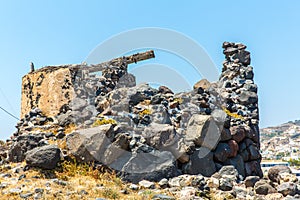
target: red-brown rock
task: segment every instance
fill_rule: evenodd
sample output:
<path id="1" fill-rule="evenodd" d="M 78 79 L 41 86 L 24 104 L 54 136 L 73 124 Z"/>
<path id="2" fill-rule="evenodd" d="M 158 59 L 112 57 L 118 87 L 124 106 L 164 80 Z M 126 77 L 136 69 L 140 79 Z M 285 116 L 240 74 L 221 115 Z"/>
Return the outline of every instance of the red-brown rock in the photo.
<path id="1" fill-rule="evenodd" d="M 228 143 L 229 147 L 230 145 L 231 152 L 228 157 L 235 157 L 237 155 L 239 148 L 238 143 L 234 140 L 230 140 Z"/>
<path id="2" fill-rule="evenodd" d="M 233 140 L 234 140 L 238 143 L 242 141 L 246 136 L 246 133 L 244 128 L 239 126 L 233 126 L 235 127 L 231 127 L 230 129 Z"/>

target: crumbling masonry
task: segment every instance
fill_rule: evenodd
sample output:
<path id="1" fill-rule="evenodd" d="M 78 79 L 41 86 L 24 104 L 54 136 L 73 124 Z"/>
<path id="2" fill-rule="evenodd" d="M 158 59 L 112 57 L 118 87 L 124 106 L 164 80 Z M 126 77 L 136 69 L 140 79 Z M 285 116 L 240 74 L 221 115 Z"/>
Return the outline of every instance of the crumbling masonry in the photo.
<path id="1" fill-rule="evenodd" d="M 243 44 L 225 42 L 223 46 L 225 57 L 223 68 L 219 81 L 210 84 L 207 80 L 198 81 L 191 92 L 175 94 L 164 85 L 155 90 L 147 84 L 135 85 L 135 77 L 127 72 L 127 65 L 154 57 L 153 51 L 116 59 L 98 65 L 90 66 L 84 64 L 78 65 L 49 66 L 30 73 L 23 77 L 22 89 L 21 120 L 17 125 L 18 130 L 12 138 L 12 144 L 9 155 L 11 161 L 21 161 L 25 159 L 24 153 L 36 146 L 26 146 L 25 137 L 34 137 L 38 145 L 42 138 L 53 138 L 58 141 L 66 141 L 67 146 L 61 150 L 65 157 L 71 156 L 76 158 L 79 162 L 87 162 L 92 161 L 114 169 L 125 180 L 136 182 L 143 179 L 157 181 L 182 174 L 201 174 L 205 176 L 210 176 L 226 165 L 233 165 L 237 170 L 241 179 L 251 175 L 262 176 L 260 165 L 261 157 L 259 151 L 259 121 L 257 87 L 253 81 L 253 69 L 250 65 L 250 54 Z M 71 125 L 76 126 L 77 130 L 69 133 L 65 130 Z M 102 75 L 94 74 L 98 71 L 102 71 Z M 58 131 L 52 131 L 55 126 Z M 39 139 L 34 136 L 38 133 Z"/>

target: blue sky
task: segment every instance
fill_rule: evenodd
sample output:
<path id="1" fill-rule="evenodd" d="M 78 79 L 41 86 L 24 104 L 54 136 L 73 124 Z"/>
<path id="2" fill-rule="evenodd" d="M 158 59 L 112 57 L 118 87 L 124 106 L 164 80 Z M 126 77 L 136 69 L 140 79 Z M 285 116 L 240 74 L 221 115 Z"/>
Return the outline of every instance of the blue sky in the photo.
<path id="1" fill-rule="evenodd" d="M 140 0 L 116 1 L 67 1 L 52 1 L 48 0 L 40 1 L 10 1 L 0 1 L 0 58 L 1 62 L 0 91 L 0 105 L 18 116 L 20 111 L 21 79 L 29 70 L 29 62 L 33 61 L 36 67 L 73 63 L 81 63 L 97 45 L 114 35 L 127 30 L 145 27 L 158 27 L 171 29 L 182 33 L 194 39 L 206 50 L 220 71 L 224 59 L 221 47 L 223 41 L 241 42 L 247 45 L 252 54 L 252 65 L 255 71 L 255 80 L 259 87 L 261 127 L 279 124 L 290 120 L 299 119 L 300 107 L 299 101 L 300 97 L 299 87 L 300 83 L 300 67 L 298 66 L 300 54 L 298 48 L 300 44 L 300 2 L 295 0 L 281 1 L 213 1 L 202 1 L 198 0 L 190 1 L 160 0 L 144 1 Z M 13 133 L 16 120 L 0 110 L 0 139 L 6 139 Z M 169 54 L 164 57 L 159 57 L 158 62 L 182 68 L 187 64 L 173 59 Z"/>

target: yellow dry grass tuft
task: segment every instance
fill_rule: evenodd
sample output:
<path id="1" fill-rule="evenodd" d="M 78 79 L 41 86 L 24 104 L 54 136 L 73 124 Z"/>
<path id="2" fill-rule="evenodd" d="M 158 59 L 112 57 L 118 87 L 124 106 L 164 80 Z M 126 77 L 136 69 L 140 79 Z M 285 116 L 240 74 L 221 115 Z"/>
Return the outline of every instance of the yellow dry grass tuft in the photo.
<path id="1" fill-rule="evenodd" d="M 227 108 L 223 107 L 222 108 L 223 110 L 227 115 L 237 119 L 245 120 L 246 119 L 242 116 L 236 113 L 234 113 L 230 112 Z"/>
<path id="2" fill-rule="evenodd" d="M 146 115 L 150 115 L 152 113 L 150 109 L 144 109 L 143 111 L 139 112 L 139 116 L 142 117 Z"/>
<path id="3" fill-rule="evenodd" d="M 115 173 L 101 172 L 93 167 L 93 163 L 78 163 L 75 161 L 64 161 L 56 170 L 49 170 L 31 169 L 24 172 L 17 173 L 13 173 L 12 169 L 1 166 L 2 172 L 13 174 L 11 178 L 6 178 L 0 177 L 0 183 L 10 183 L 4 188 L 0 188 L 0 191 L 2 195 L 0 199 L 22 199 L 19 193 L 10 193 L 10 189 L 21 188 L 21 194 L 26 194 L 31 193 L 32 195 L 27 199 L 34 199 L 35 191 L 38 188 L 42 189 L 41 199 L 53 200 L 62 199 L 73 199 L 84 200 L 100 198 L 127 200 L 142 200 L 151 199 L 154 194 L 161 193 L 171 196 L 173 195 L 165 191 L 156 191 L 146 190 L 142 192 L 134 191 L 129 189 L 129 184 L 122 181 L 117 177 Z M 13 167 L 23 167 L 27 164 L 24 161 L 23 163 L 9 164 Z M 64 184 L 59 184 L 53 180 L 60 180 L 66 183 Z M 23 174 L 27 176 L 19 180 L 18 177 Z M 120 192 L 126 190 L 127 194 Z"/>
<path id="4" fill-rule="evenodd" d="M 174 98 L 174 100 L 172 101 L 177 102 L 180 104 L 184 103 L 183 102 L 183 99 L 181 98 Z"/>
<path id="5" fill-rule="evenodd" d="M 92 125 L 92 127 L 95 127 L 107 124 L 117 124 L 117 123 L 114 119 L 108 118 L 104 118 L 100 119 L 97 119 Z"/>
<path id="6" fill-rule="evenodd" d="M 67 125 L 65 128 L 65 129 L 64 133 L 67 134 L 71 133 L 76 130 L 77 126 L 76 125 L 72 123 L 72 124 Z"/>

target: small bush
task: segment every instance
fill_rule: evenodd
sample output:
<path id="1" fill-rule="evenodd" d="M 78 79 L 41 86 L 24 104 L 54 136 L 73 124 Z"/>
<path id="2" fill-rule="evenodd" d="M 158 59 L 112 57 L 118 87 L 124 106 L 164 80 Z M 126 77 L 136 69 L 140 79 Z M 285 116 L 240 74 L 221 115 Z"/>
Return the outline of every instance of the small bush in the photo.
<path id="1" fill-rule="evenodd" d="M 77 163 L 76 160 L 72 160 L 74 161 L 64 161 L 61 165 L 61 169 L 64 176 L 68 176 L 73 177 L 77 175 L 84 176 L 94 176 L 94 171 L 92 165 L 93 164 L 85 163 Z"/>
<path id="2" fill-rule="evenodd" d="M 114 199 L 119 199 L 120 197 L 120 196 L 117 191 L 114 190 L 110 188 L 106 189 L 102 192 L 102 194 L 105 198 Z"/>

